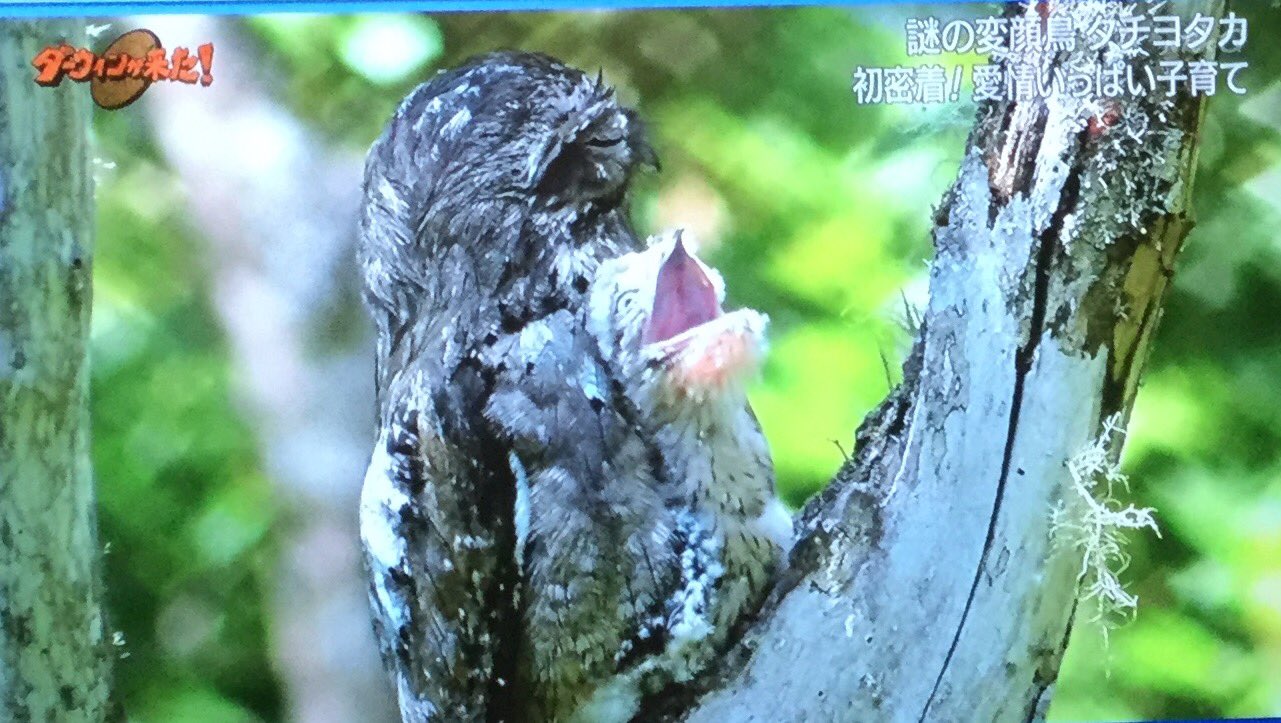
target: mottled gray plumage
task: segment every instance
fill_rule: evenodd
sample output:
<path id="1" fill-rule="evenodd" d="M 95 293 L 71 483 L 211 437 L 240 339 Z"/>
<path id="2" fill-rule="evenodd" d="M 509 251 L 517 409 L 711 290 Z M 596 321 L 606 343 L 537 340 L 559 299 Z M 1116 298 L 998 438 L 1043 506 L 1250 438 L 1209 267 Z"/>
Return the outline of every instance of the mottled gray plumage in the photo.
<path id="1" fill-rule="evenodd" d="M 618 380 L 633 406 L 644 437 L 656 445 L 661 462 L 659 477 L 680 554 L 680 583 L 666 593 L 663 651 L 639 668 L 648 672 L 641 692 L 650 692 L 657 683 L 684 682 L 705 670 L 743 616 L 755 612 L 792 543 L 792 527 L 789 514 L 775 496 L 773 467 L 766 440 L 745 396 L 745 384 L 755 372 L 764 348 L 765 317 L 749 308 L 723 313 L 724 285 L 720 275 L 687 250 L 680 231 L 653 240 L 648 249 L 604 262 L 590 291 L 586 325 L 597 341 L 610 376 Z"/>
<path id="2" fill-rule="evenodd" d="M 719 632 L 758 598 L 769 566 L 720 559 L 723 550 L 740 549 L 697 504 L 691 507 L 689 460 L 708 457 L 665 448 L 670 444 L 699 446 L 701 438 L 673 438 L 619 365 L 620 356 L 600 343 L 612 321 L 593 311 L 586 299 L 620 286 L 598 272 L 605 260 L 637 258 L 640 245 L 626 218 L 627 185 L 639 166 L 655 163 L 639 120 L 601 82 L 543 56 L 497 52 L 436 76 L 408 96 L 368 155 L 360 252 L 368 305 L 378 327 L 379 437 L 362 493 L 361 528 L 370 571 L 375 623 L 405 720 L 626 720 L 636 711 L 640 696 L 697 672 L 710 656 L 678 651 L 696 608 Z M 733 445 L 748 442 L 752 467 L 772 502 L 772 474 L 758 428 L 755 437 L 724 437 L 719 459 L 728 459 Z M 739 391 L 731 418 L 737 426 L 750 414 Z"/>

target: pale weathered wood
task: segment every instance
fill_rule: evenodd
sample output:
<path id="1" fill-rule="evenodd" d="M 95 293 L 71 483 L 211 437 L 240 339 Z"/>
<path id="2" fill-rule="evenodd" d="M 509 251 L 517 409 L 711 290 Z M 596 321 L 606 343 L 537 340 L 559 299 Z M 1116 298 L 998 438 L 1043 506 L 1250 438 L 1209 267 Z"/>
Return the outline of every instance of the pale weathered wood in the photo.
<path id="1" fill-rule="evenodd" d="M 98 721 L 107 716 L 112 649 L 102 610 L 94 489 L 89 460 L 86 344 L 90 319 L 93 201 L 88 132 L 90 113 L 88 88 L 67 82 L 55 89 L 36 86 L 31 60 L 44 45 L 63 39 L 83 46 L 83 21 L 0 23 L 0 721 Z"/>
<path id="2" fill-rule="evenodd" d="M 1190 225 L 1189 199 L 1202 103 L 1186 96 L 1121 99 L 1118 103 L 1065 96 L 982 106 L 957 179 L 936 213 L 929 307 L 901 386 L 864 424 L 855 456 L 802 515 L 793 573 L 727 664 L 715 690 L 683 715 L 692 721 L 1019 721 L 1044 717 L 1076 608 L 1082 550 L 1053 539 L 1050 510 L 1061 503 L 1075 513 L 1067 462 L 1098 438 L 1105 418 L 1127 419 L 1176 255 Z M 1129 3 L 1048 3 L 1055 12 L 1072 14 L 1078 28 L 1136 7 Z M 1045 69 L 1098 60 L 1100 53 L 1083 50 L 1043 56 Z M 1169 12 L 1219 14 L 1220 2 L 1183 3 Z"/>

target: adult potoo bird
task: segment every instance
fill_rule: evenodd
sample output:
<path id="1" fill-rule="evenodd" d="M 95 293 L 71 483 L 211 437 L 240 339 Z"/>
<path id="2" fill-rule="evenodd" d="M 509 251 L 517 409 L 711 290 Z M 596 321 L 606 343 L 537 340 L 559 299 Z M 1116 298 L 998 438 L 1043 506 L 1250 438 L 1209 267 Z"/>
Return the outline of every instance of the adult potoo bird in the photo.
<path id="1" fill-rule="evenodd" d="M 617 668 L 616 655 L 644 619 L 661 609 L 660 591 L 673 585 L 678 567 L 648 445 L 631 422 L 583 325 L 582 303 L 600 262 L 640 245 L 626 218 L 628 184 L 639 166 L 656 161 L 638 119 L 600 82 L 544 56 L 498 52 L 436 76 L 407 96 L 367 157 L 360 252 L 369 307 L 377 325 L 378 440 L 362 492 L 361 527 L 370 575 L 375 624 L 405 720 L 548 720 L 569 718 Z"/>

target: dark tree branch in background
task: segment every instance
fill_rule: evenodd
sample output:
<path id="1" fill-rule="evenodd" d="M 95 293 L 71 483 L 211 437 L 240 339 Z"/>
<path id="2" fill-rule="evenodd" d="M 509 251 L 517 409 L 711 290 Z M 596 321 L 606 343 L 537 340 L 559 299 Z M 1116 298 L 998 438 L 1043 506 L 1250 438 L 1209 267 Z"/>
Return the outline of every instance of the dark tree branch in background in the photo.
<path id="1" fill-rule="evenodd" d="M 361 155 L 333 149 L 274 99 L 251 63 L 255 50 L 226 23 L 205 15 L 149 18 L 145 25 L 173 44 L 213 41 L 218 49 L 218 81 L 193 93 L 181 88 L 154 88 L 144 101 L 159 144 L 174 171 L 200 192 L 187 196 L 193 222 L 207 241 L 214 305 L 229 338 L 239 385 L 282 509 L 281 552 L 271 607 L 273 656 L 284 685 L 289 719 L 307 723 L 392 720 L 392 692 L 383 674 L 370 625 L 357 526 L 359 483 L 373 443 L 373 374 L 370 335 L 358 296 L 359 281 L 352 262 L 361 174 Z"/>
<path id="2" fill-rule="evenodd" d="M 30 23 L 11 21 L 0 24 L 0 721 L 103 720 L 108 712 L 111 663 L 110 634 L 103 614 L 95 495 L 90 463 L 86 349 L 91 306 L 91 259 L 93 240 L 93 199 L 88 132 L 90 114 L 88 89 L 65 83 L 59 88 L 44 88 L 34 84 L 31 60 L 45 45 L 63 39 L 82 46 L 84 22 L 79 20 Z"/>
<path id="3" fill-rule="evenodd" d="M 1075 612 L 1083 552 L 1053 535 L 1052 510 L 1085 514 L 1074 490 L 1070 461 L 1097 444 L 1109 420 L 1127 421 L 1179 247 L 1191 226 L 1189 202 L 1202 102 L 1157 91 L 1152 95 L 1109 101 L 1060 94 L 1047 99 L 983 104 L 957 179 L 936 212 L 929 306 L 900 386 L 865 422 L 858 434 L 857 453 L 802 514 L 791 573 L 725 667 L 715 689 L 682 715 L 688 720 L 1017 721 L 1044 717 Z M 1054 12 L 1070 14 L 1077 29 L 1137 8 L 1128 3 L 1051 3 Z M 1080 49 L 1018 58 L 1042 72 L 1097 64 L 1103 53 Z M 1221 14 L 1221 2 L 1167 4 L 1162 12 Z M 1024 11 L 1034 17 L 1046 4 L 1033 4 Z"/>

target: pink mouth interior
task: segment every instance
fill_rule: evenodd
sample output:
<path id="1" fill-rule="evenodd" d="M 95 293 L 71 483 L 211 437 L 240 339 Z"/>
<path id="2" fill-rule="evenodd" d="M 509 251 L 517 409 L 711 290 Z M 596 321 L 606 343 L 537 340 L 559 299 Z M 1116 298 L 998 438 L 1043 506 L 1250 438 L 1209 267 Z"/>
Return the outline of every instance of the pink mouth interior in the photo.
<path id="1" fill-rule="evenodd" d="M 678 239 L 671 253 L 661 266 L 658 275 L 652 312 L 644 333 L 644 343 L 651 343 L 668 340 L 704 323 L 718 318 L 722 313 L 714 287 L 698 262 L 685 251 L 682 241 Z"/>

